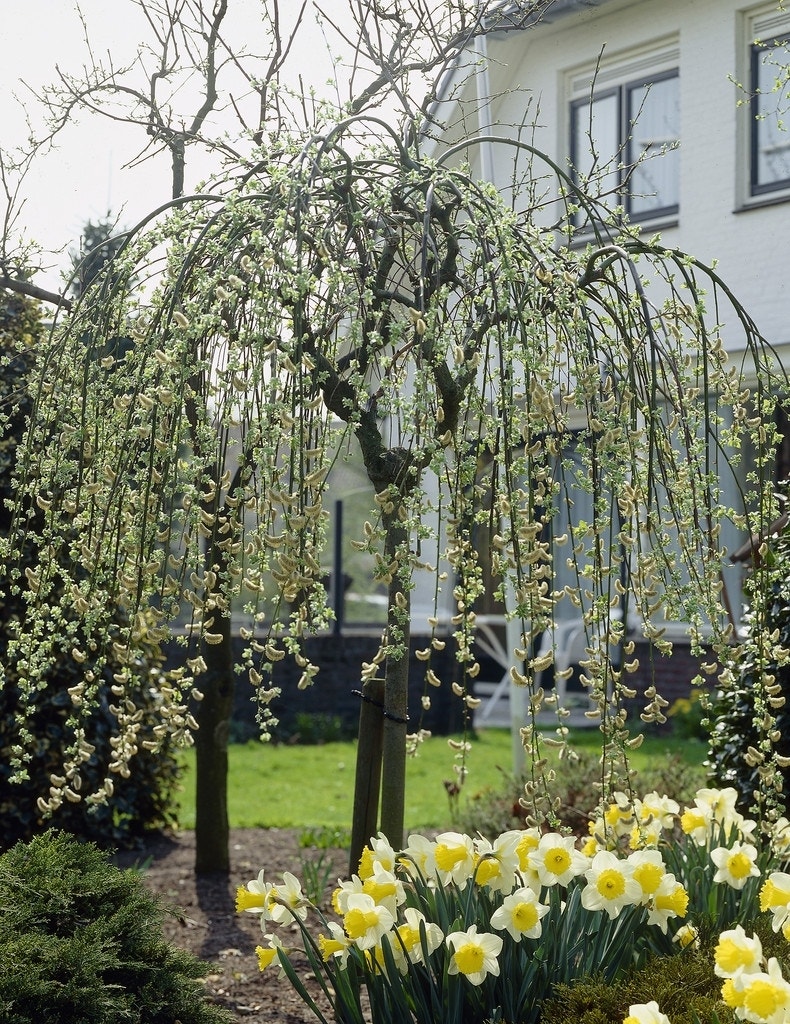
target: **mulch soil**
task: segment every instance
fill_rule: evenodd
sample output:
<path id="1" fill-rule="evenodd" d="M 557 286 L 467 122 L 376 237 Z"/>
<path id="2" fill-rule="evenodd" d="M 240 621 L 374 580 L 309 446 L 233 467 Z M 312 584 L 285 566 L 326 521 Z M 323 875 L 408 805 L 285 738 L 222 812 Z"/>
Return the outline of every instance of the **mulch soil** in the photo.
<path id="1" fill-rule="evenodd" d="M 261 973 L 254 950 L 263 940 L 258 915 L 235 913 L 235 889 L 256 877 L 262 867 L 267 880 L 277 881 L 285 869 L 303 878 L 302 861 L 318 855 L 317 851 L 299 848 L 299 830 L 269 829 L 231 830 L 230 845 L 231 873 L 194 875 L 194 831 L 150 838 L 144 849 L 116 856 L 120 867 L 141 866 L 145 883 L 171 910 L 165 922 L 165 935 L 172 943 L 191 952 L 210 964 L 205 983 L 208 998 L 247 1024 L 315 1024 L 316 1018 L 275 965 Z M 291 955 L 291 962 L 329 1021 L 333 1016 L 304 955 Z M 343 850 L 323 851 L 333 867 L 327 879 L 330 891 L 339 878 L 347 876 L 347 852 Z M 287 929 L 274 929 L 288 946 Z M 297 932 L 292 933 L 293 946 L 302 949 Z"/>

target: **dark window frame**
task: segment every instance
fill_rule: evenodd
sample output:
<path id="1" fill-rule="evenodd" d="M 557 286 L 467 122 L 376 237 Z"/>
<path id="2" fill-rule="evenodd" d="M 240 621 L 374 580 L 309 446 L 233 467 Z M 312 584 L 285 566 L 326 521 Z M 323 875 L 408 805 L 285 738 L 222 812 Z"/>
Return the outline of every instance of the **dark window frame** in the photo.
<path id="1" fill-rule="evenodd" d="M 679 67 L 674 67 L 661 72 L 623 81 L 587 95 L 570 100 L 569 135 L 569 152 L 574 182 L 578 183 L 576 140 L 578 111 L 585 108 L 589 110 L 592 103 L 610 96 L 617 96 L 617 154 L 622 156 L 623 168 L 618 170 L 617 198 L 632 223 L 641 223 L 678 216 L 680 203 L 668 204 L 635 214 L 632 208 L 632 196 L 627 183 L 635 162 L 633 158 L 633 120 L 638 111 L 632 111 L 632 96 L 635 91 L 671 79 L 679 79 Z"/>
<path id="2" fill-rule="evenodd" d="M 759 77 L 760 55 L 766 51 L 783 47 L 790 47 L 790 35 L 775 38 L 766 43 L 754 43 L 750 44 L 749 66 L 749 195 L 754 197 L 769 196 L 775 193 L 790 190 L 790 173 L 786 177 L 762 184 L 758 182 L 759 175 L 760 107 L 760 99 L 764 94 L 759 91 Z"/>

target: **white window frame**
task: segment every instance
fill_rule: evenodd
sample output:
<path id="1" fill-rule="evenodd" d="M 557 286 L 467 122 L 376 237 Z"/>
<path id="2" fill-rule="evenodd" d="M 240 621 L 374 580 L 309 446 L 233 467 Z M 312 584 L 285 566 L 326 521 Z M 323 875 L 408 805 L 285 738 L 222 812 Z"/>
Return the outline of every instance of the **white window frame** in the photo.
<path id="1" fill-rule="evenodd" d="M 770 47 L 770 43 L 786 41 L 790 51 L 790 7 L 780 12 L 774 2 L 757 8 L 751 8 L 740 13 L 738 37 L 738 81 L 742 88 L 739 96 L 738 121 L 738 154 L 737 207 L 743 209 L 790 200 L 790 170 L 786 178 L 772 182 L 757 181 L 759 133 L 757 117 L 759 110 L 759 100 L 753 93 L 755 82 L 755 53 Z M 785 89 L 784 100 L 778 98 L 777 103 L 787 106 L 785 131 L 788 154 L 790 154 L 790 89 Z"/>
<path id="2" fill-rule="evenodd" d="M 598 99 L 617 93 L 619 108 L 617 129 L 622 163 L 627 155 L 628 129 L 626 123 L 626 115 L 622 109 L 622 98 L 629 89 L 679 76 L 680 58 L 678 35 L 672 35 L 611 56 L 604 54 L 600 61 L 572 67 L 563 73 L 564 123 L 561 128 L 564 134 L 564 142 L 560 149 L 566 153 L 568 165 L 573 170 L 574 140 L 573 110 L 593 98 Z M 680 174 L 678 169 L 677 182 L 677 202 L 656 209 L 634 214 L 629 212 L 629 201 L 624 188 L 623 173 L 618 169 L 620 192 L 607 201 L 609 205 L 622 205 L 632 222 L 665 227 L 677 224 L 680 207 Z M 582 214 L 576 221 L 583 226 L 584 219 Z"/>

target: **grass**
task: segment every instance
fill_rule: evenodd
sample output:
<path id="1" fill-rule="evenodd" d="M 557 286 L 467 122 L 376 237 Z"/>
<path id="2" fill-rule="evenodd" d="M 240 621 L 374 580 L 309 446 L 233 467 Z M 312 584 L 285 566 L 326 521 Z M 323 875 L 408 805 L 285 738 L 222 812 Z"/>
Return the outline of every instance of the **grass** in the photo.
<path id="1" fill-rule="evenodd" d="M 347 828 L 351 820 L 355 764 L 355 744 L 349 741 L 314 746 L 276 745 L 252 742 L 229 747 L 229 804 L 230 827 Z M 411 829 L 449 827 L 453 816 L 443 781 L 453 779 L 453 755 L 445 738 L 433 737 L 422 745 L 419 756 L 407 762 L 406 826 Z M 500 788 L 503 772 L 508 775 L 512 769 L 511 736 L 506 729 L 487 729 L 479 732 L 468 758 L 469 775 L 460 799 L 462 805 L 486 787 Z M 633 766 L 638 769 L 669 754 L 677 754 L 690 764 L 700 764 L 707 750 L 701 741 L 663 737 L 646 739 L 641 748 L 633 754 Z M 194 751 L 186 751 L 179 821 L 182 828 L 194 828 Z M 600 739 L 596 729 L 574 733 L 574 743 L 580 748 L 595 749 Z"/>

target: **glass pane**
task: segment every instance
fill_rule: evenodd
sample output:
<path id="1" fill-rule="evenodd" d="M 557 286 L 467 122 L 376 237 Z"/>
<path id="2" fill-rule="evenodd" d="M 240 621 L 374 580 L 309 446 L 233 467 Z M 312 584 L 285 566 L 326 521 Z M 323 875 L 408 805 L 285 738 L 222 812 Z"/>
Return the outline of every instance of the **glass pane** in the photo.
<path id="1" fill-rule="evenodd" d="M 595 196 L 610 196 L 609 205 L 616 205 L 619 201 L 619 125 L 618 96 L 615 92 L 593 98 L 592 104 L 587 100 L 573 102 L 571 109 L 572 150 L 571 154 L 575 180 L 590 180 L 590 192 Z"/>
<path id="2" fill-rule="evenodd" d="M 631 217 L 645 217 L 660 211 L 676 210 L 679 203 L 679 78 L 675 75 L 650 83 L 628 88 L 628 119 L 631 135 L 628 147 L 628 164 L 633 166 L 630 181 L 628 206 Z"/>
<path id="3" fill-rule="evenodd" d="M 782 43 L 771 47 L 753 49 L 753 79 L 755 126 L 752 185 L 757 188 L 769 188 L 790 181 L 790 133 L 781 121 L 789 100 L 786 78 L 787 46 Z"/>

